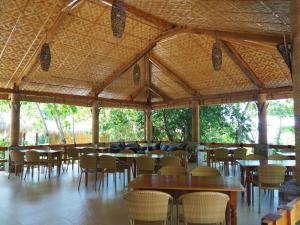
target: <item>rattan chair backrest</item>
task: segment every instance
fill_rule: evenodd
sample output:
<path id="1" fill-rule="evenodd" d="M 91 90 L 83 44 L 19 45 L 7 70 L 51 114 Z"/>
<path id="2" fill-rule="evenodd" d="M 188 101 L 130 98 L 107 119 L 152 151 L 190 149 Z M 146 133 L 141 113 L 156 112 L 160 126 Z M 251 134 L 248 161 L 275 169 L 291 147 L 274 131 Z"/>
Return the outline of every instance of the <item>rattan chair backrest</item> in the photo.
<path id="1" fill-rule="evenodd" d="M 79 150 L 75 148 L 68 148 L 66 151 L 68 157 L 72 158 L 76 158 L 79 157 Z"/>
<path id="2" fill-rule="evenodd" d="M 235 150 L 233 156 L 234 159 L 237 160 L 245 160 L 247 155 L 247 149 L 243 148 L 239 148 Z"/>
<path id="3" fill-rule="evenodd" d="M 124 198 L 127 206 L 129 219 L 135 221 L 144 221 L 148 222 L 165 221 L 167 220 L 168 212 L 169 200 L 173 198 L 168 194 L 163 192 L 153 191 L 134 191 L 125 194 Z"/>
<path id="4" fill-rule="evenodd" d="M 33 151 L 26 151 L 25 153 L 26 157 L 26 161 L 29 163 L 39 163 L 40 161 L 40 156 L 39 152 Z"/>
<path id="5" fill-rule="evenodd" d="M 211 167 L 201 166 L 199 167 L 198 167 L 192 170 L 190 173 L 192 176 L 199 176 L 208 177 L 217 176 L 221 176 L 221 173 L 216 169 Z"/>
<path id="6" fill-rule="evenodd" d="M 188 158 L 188 152 L 184 150 L 174 150 L 176 151 L 172 151 L 171 154 L 181 159 L 185 159 Z"/>
<path id="7" fill-rule="evenodd" d="M 10 160 L 14 162 L 20 163 L 24 162 L 24 153 L 17 150 L 10 150 L 9 155 L 10 153 Z"/>
<path id="8" fill-rule="evenodd" d="M 102 169 L 106 169 L 112 171 L 112 170 L 116 170 L 117 166 L 116 164 L 117 160 L 118 159 L 112 156 L 107 155 L 103 155 L 101 156 L 100 156 L 99 160 L 100 166 Z"/>
<path id="9" fill-rule="evenodd" d="M 166 167 L 162 167 L 159 171 L 159 174 L 164 175 L 175 175 L 179 176 L 182 175 L 187 175 L 187 172 L 186 168 L 185 168 L 181 166 L 164 166 Z"/>
<path id="10" fill-rule="evenodd" d="M 153 172 L 155 167 L 155 163 L 154 159 L 150 158 L 152 157 L 144 156 L 140 156 L 142 157 L 138 157 L 136 160 L 137 169 L 138 173 L 143 172 L 147 172 L 151 173 Z"/>
<path id="11" fill-rule="evenodd" d="M 169 166 L 181 166 L 181 161 L 178 157 L 172 156 L 167 156 L 165 157 L 160 160 L 160 164 L 162 167 Z"/>
<path id="12" fill-rule="evenodd" d="M 182 203 L 183 208 L 184 224 L 214 224 L 223 223 L 225 219 L 225 213 L 227 205 L 229 199 L 228 195 L 222 193 L 212 192 L 195 192 L 180 196 L 180 200 Z"/>
<path id="13" fill-rule="evenodd" d="M 217 160 L 221 160 L 228 159 L 229 150 L 224 148 L 219 148 L 221 149 L 215 149 L 214 152 L 216 161 Z"/>
<path id="14" fill-rule="evenodd" d="M 259 185 L 261 186 L 268 185 L 277 185 L 275 186 L 282 184 L 284 181 L 286 169 L 287 168 L 281 165 L 274 165 L 270 164 L 268 165 L 264 165 L 257 167 Z"/>
<path id="15" fill-rule="evenodd" d="M 96 148 L 88 147 L 84 148 L 83 148 L 81 152 L 84 154 L 86 154 L 97 153 L 97 152 Z"/>
<path id="16" fill-rule="evenodd" d="M 149 152 L 149 154 L 163 155 L 167 154 L 167 152 L 163 150 L 161 150 L 157 149 L 159 150 L 154 150 Z"/>
<path id="17" fill-rule="evenodd" d="M 246 156 L 246 160 L 267 160 L 267 158 L 265 156 L 256 154 L 251 154 Z"/>
<path id="18" fill-rule="evenodd" d="M 122 151 L 121 149 L 119 153 L 126 154 L 135 154 L 135 152 L 133 150 L 129 149 L 123 149 Z"/>
<path id="19" fill-rule="evenodd" d="M 267 158 L 270 160 L 289 160 L 289 157 L 287 156 L 282 155 L 278 154 L 274 154 L 272 155 L 271 155 Z"/>
<path id="20" fill-rule="evenodd" d="M 97 168 L 97 156 L 89 155 L 81 155 L 80 158 L 80 167 L 83 169 L 93 169 L 93 170 Z"/>

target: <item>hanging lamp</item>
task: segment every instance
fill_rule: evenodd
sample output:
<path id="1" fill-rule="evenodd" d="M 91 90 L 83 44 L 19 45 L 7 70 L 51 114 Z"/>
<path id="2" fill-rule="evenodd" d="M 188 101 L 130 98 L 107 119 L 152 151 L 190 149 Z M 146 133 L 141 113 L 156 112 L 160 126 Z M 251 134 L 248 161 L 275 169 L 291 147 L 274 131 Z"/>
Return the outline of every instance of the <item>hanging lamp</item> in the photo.
<path id="1" fill-rule="evenodd" d="M 138 86 L 140 82 L 141 72 L 140 67 L 138 63 L 137 62 L 134 66 L 133 71 L 133 82 L 135 86 Z"/>
<path id="2" fill-rule="evenodd" d="M 111 15 L 111 26 L 113 34 L 113 36 L 118 37 L 116 38 L 121 38 L 124 32 L 125 28 L 126 17 L 126 13 L 125 9 L 124 0 L 113 0 L 112 4 Z"/>
<path id="3" fill-rule="evenodd" d="M 50 47 L 48 43 L 44 43 L 41 49 L 40 56 L 40 63 L 42 70 L 47 72 L 49 69 L 51 62 L 51 56 Z"/>
<path id="4" fill-rule="evenodd" d="M 217 41 L 213 44 L 212 53 L 212 61 L 213 67 L 215 71 L 219 71 L 221 69 L 222 63 L 222 53 L 221 42 L 219 40 L 215 40 Z"/>

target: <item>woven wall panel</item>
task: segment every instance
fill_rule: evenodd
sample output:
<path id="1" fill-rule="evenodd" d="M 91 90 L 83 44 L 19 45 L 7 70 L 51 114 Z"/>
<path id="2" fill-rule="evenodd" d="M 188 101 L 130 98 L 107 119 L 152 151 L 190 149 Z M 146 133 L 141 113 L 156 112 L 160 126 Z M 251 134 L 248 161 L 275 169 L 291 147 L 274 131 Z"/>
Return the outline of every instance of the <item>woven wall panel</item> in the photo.
<path id="1" fill-rule="evenodd" d="M 253 32 L 274 32 L 279 33 L 283 30 L 290 31 L 288 15 L 289 11 L 289 1 L 271 0 L 262 1 L 250 0 L 239 1 L 231 0 L 224 1 L 216 0 L 200 0 L 196 1 L 188 0 L 170 0 L 162 1 L 158 0 L 146 1 L 142 1 L 128 0 L 127 3 L 164 19 L 170 22 L 182 25 L 187 25 L 200 28 L 206 28 L 218 30 Z M 274 14 L 278 15 L 279 19 L 274 15 Z"/>
<path id="2" fill-rule="evenodd" d="M 156 47 L 154 51 L 164 62 L 167 66 L 178 73 L 186 83 L 196 90 L 198 90 L 200 94 L 215 94 L 240 91 L 245 90 L 249 90 L 253 88 L 253 86 L 249 80 L 245 76 L 238 66 L 223 52 L 223 64 L 221 70 L 217 72 L 213 69 L 211 58 L 212 46 L 215 40 L 208 36 L 204 35 L 182 34 L 171 40 L 163 42 Z"/>
<path id="3" fill-rule="evenodd" d="M 273 51 L 268 50 L 268 51 L 261 49 L 256 48 L 247 46 L 248 47 L 235 44 L 235 48 L 237 49 L 244 59 L 250 66 L 261 81 L 268 87 L 275 87 L 292 85 L 291 77 L 287 66 L 283 60 L 280 54 L 275 47 Z"/>

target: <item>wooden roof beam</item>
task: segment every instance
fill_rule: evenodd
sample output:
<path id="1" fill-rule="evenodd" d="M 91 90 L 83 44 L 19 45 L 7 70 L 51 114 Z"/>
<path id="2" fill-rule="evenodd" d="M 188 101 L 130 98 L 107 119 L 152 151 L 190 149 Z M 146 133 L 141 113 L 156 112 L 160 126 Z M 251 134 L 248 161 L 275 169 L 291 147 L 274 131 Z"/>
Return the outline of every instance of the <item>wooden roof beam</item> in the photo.
<path id="1" fill-rule="evenodd" d="M 152 63 L 165 75 L 182 87 L 186 92 L 193 96 L 201 97 L 201 95 L 182 79 L 180 75 L 177 74 L 172 70 L 165 65 L 163 63 L 159 58 L 152 53 L 150 55 L 149 53 L 149 58 Z"/>
<path id="2" fill-rule="evenodd" d="M 144 91 L 145 91 L 146 87 L 146 85 L 143 85 L 141 86 L 137 89 L 132 92 L 127 98 L 129 100 L 134 101 L 134 99 L 138 96 Z"/>
<path id="3" fill-rule="evenodd" d="M 172 98 L 159 88 L 155 85 L 153 84 L 151 84 L 149 89 L 154 93 L 159 96 L 164 100 L 171 100 Z"/>
<path id="4" fill-rule="evenodd" d="M 66 17 L 74 8 L 79 6 L 80 5 L 85 1 L 83 0 L 73 0 L 64 7 L 62 9 L 59 15 L 57 16 L 55 21 L 51 27 L 49 28 L 40 42 L 34 53 L 30 59 L 21 72 L 16 81 L 15 80 L 11 78 L 9 83 L 5 86 L 8 87 L 12 81 L 13 82 L 14 82 L 18 87 L 25 77 L 29 76 L 30 74 L 36 70 L 39 65 L 39 57 L 42 45 L 46 42 L 50 43 L 53 39 L 57 31 Z"/>
<path id="5" fill-rule="evenodd" d="M 263 82 L 259 80 L 258 76 L 255 73 L 234 47 L 234 46 L 229 43 L 230 42 L 222 41 L 223 47 L 223 48 L 228 55 L 231 59 L 241 70 L 250 81 L 258 88 L 265 88 L 265 86 Z"/>
<path id="6" fill-rule="evenodd" d="M 175 25 L 162 19 L 144 11 L 137 8 L 133 6 L 126 3 L 125 4 L 125 9 L 128 14 L 130 14 L 137 18 L 154 25 L 158 28 L 163 29 L 161 30 L 166 30 L 171 28 Z M 101 0 L 103 1 L 98 1 L 103 4 L 102 5 L 111 7 L 112 5 L 113 0 Z"/>

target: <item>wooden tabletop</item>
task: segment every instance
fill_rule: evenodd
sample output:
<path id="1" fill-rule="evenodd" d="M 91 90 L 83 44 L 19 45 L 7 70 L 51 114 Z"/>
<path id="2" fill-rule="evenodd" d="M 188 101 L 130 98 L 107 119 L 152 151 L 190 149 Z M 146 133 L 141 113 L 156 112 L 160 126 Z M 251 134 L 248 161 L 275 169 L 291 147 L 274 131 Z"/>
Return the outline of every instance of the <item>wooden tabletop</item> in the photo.
<path id="1" fill-rule="evenodd" d="M 278 152 L 277 154 L 289 157 L 295 157 L 296 155 L 296 153 L 294 152 Z"/>
<path id="2" fill-rule="evenodd" d="M 237 147 L 217 147 L 213 148 L 206 148 L 199 150 L 202 151 L 206 151 L 204 152 L 211 151 L 215 151 L 217 149 L 226 149 L 230 151 L 234 151 L 238 149 Z"/>
<path id="3" fill-rule="evenodd" d="M 240 192 L 244 191 L 244 189 L 240 182 L 236 178 L 232 177 L 209 177 L 185 176 L 170 176 L 151 174 L 146 175 L 141 175 L 139 176 L 128 184 L 129 188 L 137 189 L 160 190 L 174 190 L 197 191 L 217 191 L 224 192 L 228 191 L 235 192 Z"/>
<path id="4" fill-rule="evenodd" d="M 241 166 L 246 167 L 257 167 L 263 165 L 275 164 L 282 165 L 288 167 L 295 167 L 296 165 L 296 161 L 294 160 L 238 160 L 238 162 Z"/>
<path id="5" fill-rule="evenodd" d="M 152 158 L 163 158 L 164 156 L 165 155 L 152 154 L 146 155 L 148 154 L 134 154 L 118 153 L 91 153 L 87 155 L 95 155 L 99 157 L 104 155 L 111 156 L 118 158 L 137 158 L 143 156 L 148 156 Z"/>
<path id="6" fill-rule="evenodd" d="M 55 153 L 64 152 L 64 150 L 56 150 L 50 149 L 52 150 L 40 149 L 27 149 L 23 150 L 20 150 L 20 152 L 24 152 L 24 153 L 28 151 L 34 151 L 40 153 L 54 154 Z"/>

